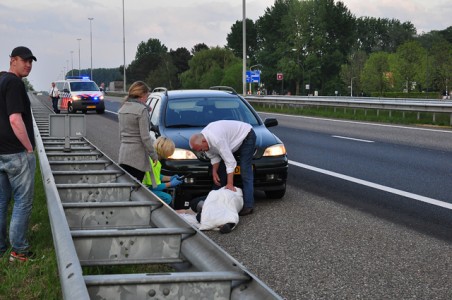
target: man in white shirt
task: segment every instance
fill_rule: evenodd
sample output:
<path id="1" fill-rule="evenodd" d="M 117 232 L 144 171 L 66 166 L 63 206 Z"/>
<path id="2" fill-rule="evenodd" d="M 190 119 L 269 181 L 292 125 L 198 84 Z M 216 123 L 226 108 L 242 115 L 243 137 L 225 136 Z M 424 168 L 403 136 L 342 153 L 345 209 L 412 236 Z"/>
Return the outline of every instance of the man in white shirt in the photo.
<path id="1" fill-rule="evenodd" d="M 243 188 L 244 206 L 239 215 L 244 216 L 252 213 L 254 205 L 254 176 L 252 168 L 252 161 L 256 145 L 256 135 L 251 125 L 240 121 L 226 120 L 220 120 L 209 124 L 199 133 L 192 135 L 189 142 L 191 150 L 205 152 L 211 161 L 212 167 L 212 175 L 215 186 L 223 186 L 228 190 L 236 191 L 234 184 L 234 170 L 238 164 L 233 155 L 236 151 L 240 157 L 240 173 L 242 180 Z"/>
<path id="2" fill-rule="evenodd" d="M 52 87 L 49 92 L 49 97 L 51 98 L 52 102 L 53 109 L 55 113 L 60 113 L 60 111 L 58 108 L 59 91 L 57 87 L 55 86 L 55 82 L 52 82 Z"/>

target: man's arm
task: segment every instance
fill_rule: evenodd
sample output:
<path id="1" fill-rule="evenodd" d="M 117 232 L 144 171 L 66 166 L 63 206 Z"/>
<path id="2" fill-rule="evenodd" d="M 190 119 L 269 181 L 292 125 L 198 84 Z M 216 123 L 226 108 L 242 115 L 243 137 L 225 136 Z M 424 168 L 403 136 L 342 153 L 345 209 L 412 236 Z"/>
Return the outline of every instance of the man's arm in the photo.
<path id="1" fill-rule="evenodd" d="M 29 153 L 33 153 L 33 148 L 30 139 L 29 139 L 25 125 L 23 121 L 21 113 L 14 113 L 9 116 L 10 123 L 14 133 L 18 139 Z"/>

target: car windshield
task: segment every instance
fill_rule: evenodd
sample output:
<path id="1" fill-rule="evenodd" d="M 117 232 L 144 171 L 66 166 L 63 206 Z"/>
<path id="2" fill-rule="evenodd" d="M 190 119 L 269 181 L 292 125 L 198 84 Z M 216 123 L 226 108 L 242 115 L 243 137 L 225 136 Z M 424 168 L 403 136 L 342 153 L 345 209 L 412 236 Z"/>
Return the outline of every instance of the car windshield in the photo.
<path id="1" fill-rule="evenodd" d="M 260 124 L 256 117 L 248 107 L 243 102 L 240 98 L 235 98 L 227 97 L 223 98 L 219 97 L 199 97 L 197 98 L 171 99 L 168 103 L 166 114 L 166 127 L 203 127 L 211 122 L 221 120 L 239 120 L 254 125 Z"/>
<path id="2" fill-rule="evenodd" d="M 77 92 L 80 91 L 99 91 L 99 89 L 95 83 L 91 81 L 86 81 L 88 82 L 72 82 L 70 83 L 71 87 L 71 91 Z"/>

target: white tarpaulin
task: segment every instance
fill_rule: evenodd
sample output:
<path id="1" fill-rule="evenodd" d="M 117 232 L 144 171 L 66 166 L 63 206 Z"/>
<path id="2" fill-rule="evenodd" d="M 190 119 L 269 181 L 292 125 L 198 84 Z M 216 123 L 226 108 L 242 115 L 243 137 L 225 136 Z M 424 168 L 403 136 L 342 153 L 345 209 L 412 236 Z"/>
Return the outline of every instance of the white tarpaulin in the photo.
<path id="1" fill-rule="evenodd" d="M 241 189 L 236 187 L 236 192 L 224 188 L 224 187 L 218 190 L 214 190 L 209 193 L 202 208 L 201 221 L 200 230 L 211 230 L 227 223 L 233 223 L 237 225 L 239 218 L 238 212 L 243 208 L 243 194 Z"/>

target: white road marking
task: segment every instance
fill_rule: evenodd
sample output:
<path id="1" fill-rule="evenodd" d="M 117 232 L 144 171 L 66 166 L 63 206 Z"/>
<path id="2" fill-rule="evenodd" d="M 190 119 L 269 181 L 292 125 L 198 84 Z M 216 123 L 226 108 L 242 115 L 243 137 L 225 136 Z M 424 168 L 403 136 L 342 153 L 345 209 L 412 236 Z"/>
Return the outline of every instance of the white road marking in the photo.
<path id="1" fill-rule="evenodd" d="M 262 112 L 257 112 L 260 114 L 264 114 L 279 115 L 289 117 L 312 119 L 327 121 L 333 122 L 346 123 L 365 125 L 382 127 L 386 127 L 397 128 L 414 130 L 427 131 L 441 132 L 444 133 L 452 134 L 452 130 L 433 129 L 427 128 L 417 127 L 413 127 L 397 125 L 387 124 L 375 123 L 371 123 L 363 121 L 359 122 L 360 121 L 341 120 L 337 119 L 331 119 L 305 116 L 276 113 Z"/>
<path id="2" fill-rule="evenodd" d="M 362 142 L 369 143 L 374 143 L 374 141 L 369 140 L 359 139 L 348 137 L 334 135 L 331 137 L 337 138 L 350 140 Z"/>
<path id="3" fill-rule="evenodd" d="M 401 196 L 413 199 L 419 201 L 449 209 L 452 209 L 452 204 L 446 202 L 423 196 L 401 190 L 385 186 L 356 178 L 338 173 L 322 169 L 308 165 L 289 160 L 289 164 L 291 164 L 303 168 L 338 178 L 380 190 Z"/>

